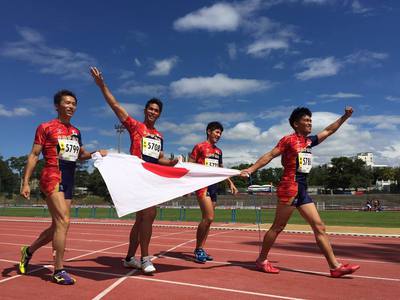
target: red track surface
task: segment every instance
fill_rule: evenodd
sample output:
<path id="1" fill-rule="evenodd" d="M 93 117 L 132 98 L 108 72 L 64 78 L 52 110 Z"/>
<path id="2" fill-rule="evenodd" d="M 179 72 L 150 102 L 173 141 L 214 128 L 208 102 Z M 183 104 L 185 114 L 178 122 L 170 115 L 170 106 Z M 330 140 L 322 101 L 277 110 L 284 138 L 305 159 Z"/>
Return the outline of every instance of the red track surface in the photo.
<path id="1" fill-rule="evenodd" d="M 329 278 L 327 263 L 316 246 L 313 236 L 309 234 L 281 234 L 270 254 L 270 260 L 283 271 L 277 276 L 254 271 L 254 261 L 258 253 L 258 233 L 253 231 L 211 230 L 206 246 L 207 251 L 214 256 L 214 261 L 203 265 L 193 262 L 193 253 L 195 230 L 191 228 L 155 227 L 151 247 L 151 253 L 160 256 L 153 261 L 158 272 L 151 276 L 144 275 L 139 271 L 126 269 L 121 266 L 121 258 L 125 257 L 130 226 L 114 226 L 98 224 L 72 224 L 69 232 L 65 267 L 78 280 L 74 286 L 60 286 L 49 281 L 52 272 L 51 259 L 51 245 L 38 250 L 31 261 L 31 275 L 21 276 L 17 274 L 20 247 L 33 241 L 48 224 L 22 219 L 26 222 L 7 221 L 0 217 L 0 268 L 2 272 L 0 279 L 0 299 L 67 299 L 130 299 L 134 298 L 147 299 L 245 299 L 265 298 L 292 299 L 398 299 L 400 288 L 400 238 L 332 236 L 331 240 L 336 254 L 342 261 L 350 261 L 361 265 L 361 269 L 353 275 L 338 279 Z"/>

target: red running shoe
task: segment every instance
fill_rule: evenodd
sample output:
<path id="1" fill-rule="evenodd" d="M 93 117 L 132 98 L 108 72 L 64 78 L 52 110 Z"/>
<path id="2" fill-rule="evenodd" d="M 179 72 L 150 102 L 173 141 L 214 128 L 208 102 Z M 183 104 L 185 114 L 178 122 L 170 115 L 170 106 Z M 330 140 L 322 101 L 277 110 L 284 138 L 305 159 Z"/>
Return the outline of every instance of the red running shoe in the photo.
<path id="1" fill-rule="evenodd" d="M 262 262 L 261 262 L 258 260 L 256 260 L 256 269 L 258 270 L 266 273 L 277 274 L 280 272 L 280 269 L 273 267 L 271 263 L 266 260 Z"/>
<path id="2" fill-rule="evenodd" d="M 354 273 L 354 272 L 360 268 L 360 266 L 359 265 L 345 264 L 340 264 L 336 269 L 332 269 L 330 270 L 331 276 L 332 277 L 336 278 L 341 277 L 345 275 Z"/>

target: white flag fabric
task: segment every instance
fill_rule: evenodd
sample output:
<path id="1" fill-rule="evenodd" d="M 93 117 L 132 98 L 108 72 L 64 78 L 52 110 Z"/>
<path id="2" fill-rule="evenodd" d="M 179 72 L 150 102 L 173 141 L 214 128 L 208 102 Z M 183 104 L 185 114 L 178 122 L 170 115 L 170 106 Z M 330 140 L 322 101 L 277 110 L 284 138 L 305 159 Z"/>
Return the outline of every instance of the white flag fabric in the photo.
<path id="1" fill-rule="evenodd" d="M 94 165 L 100 172 L 107 186 L 119 217 L 157 205 L 167 201 L 187 194 L 199 189 L 224 180 L 229 177 L 239 175 L 240 171 L 232 169 L 205 166 L 200 164 L 179 162 L 176 166 L 170 167 L 146 162 L 135 156 L 124 154 L 111 153 L 103 157 L 98 153 L 91 155 L 95 161 Z"/>

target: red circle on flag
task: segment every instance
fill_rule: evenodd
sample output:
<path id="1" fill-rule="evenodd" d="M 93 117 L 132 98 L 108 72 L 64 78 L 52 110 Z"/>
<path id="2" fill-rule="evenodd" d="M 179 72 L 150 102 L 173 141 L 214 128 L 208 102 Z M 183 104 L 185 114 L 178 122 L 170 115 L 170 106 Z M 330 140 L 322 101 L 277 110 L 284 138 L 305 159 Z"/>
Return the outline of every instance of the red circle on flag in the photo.
<path id="1" fill-rule="evenodd" d="M 174 167 L 164 166 L 156 164 L 145 162 L 141 164 L 145 169 L 157 175 L 168 178 L 180 178 L 187 174 L 189 170 L 185 168 Z"/>

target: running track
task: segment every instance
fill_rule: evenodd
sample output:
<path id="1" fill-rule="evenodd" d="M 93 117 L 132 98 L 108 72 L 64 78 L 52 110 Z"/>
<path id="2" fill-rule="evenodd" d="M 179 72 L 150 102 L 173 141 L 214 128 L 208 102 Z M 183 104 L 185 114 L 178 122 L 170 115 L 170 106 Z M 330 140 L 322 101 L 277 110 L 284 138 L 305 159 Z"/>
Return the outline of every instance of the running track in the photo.
<path id="1" fill-rule="evenodd" d="M 258 233 L 254 231 L 243 231 L 222 229 L 210 231 L 206 249 L 213 255 L 215 260 L 203 265 L 192 262 L 195 232 L 193 228 L 181 228 L 173 226 L 155 226 L 150 250 L 156 257 L 153 261 L 158 271 L 153 275 L 144 275 L 139 271 L 122 268 L 120 259 L 125 256 L 130 226 L 123 226 L 96 224 L 72 224 L 69 232 L 65 266 L 77 279 L 76 285 L 72 287 L 55 285 L 49 280 L 52 272 L 51 259 L 51 244 L 39 250 L 32 259 L 31 272 L 29 276 L 19 276 L 16 271 L 21 246 L 30 243 L 50 223 L 30 220 L 31 219 L 0 218 L 0 299 L 72 299 L 187 299 L 398 299 L 400 288 L 400 238 L 335 235 L 330 237 L 336 254 L 342 260 L 361 264 L 361 269 L 353 275 L 338 279 L 329 278 L 325 260 L 317 248 L 311 234 L 282 233 L 270 254 L 270 260 L 282 269 L 279 275 L 265 274 L 254 270 L 254 261 L 258 252 Z"/>

